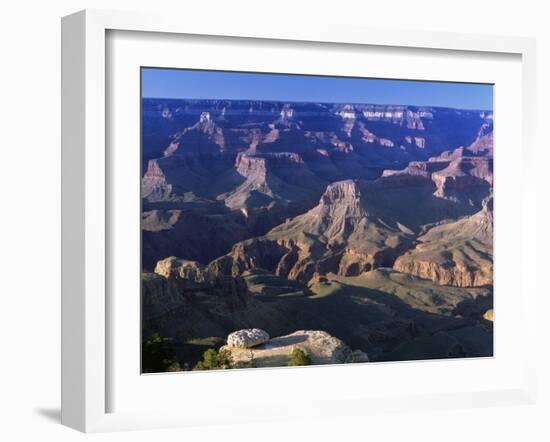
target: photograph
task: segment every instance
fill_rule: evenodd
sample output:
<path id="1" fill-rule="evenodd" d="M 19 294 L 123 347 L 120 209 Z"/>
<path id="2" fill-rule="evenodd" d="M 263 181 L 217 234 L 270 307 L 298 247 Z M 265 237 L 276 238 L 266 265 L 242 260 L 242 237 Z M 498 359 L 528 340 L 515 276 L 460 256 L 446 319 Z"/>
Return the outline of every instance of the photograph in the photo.
<path id="1" fill-rule="evenodd" d="M 369 439 L 437 442 L 550 442 L 550 326 L 547 288 L 550 206 L 550 147 L 545 123 L 550 120 L 550 28 L 544 2 L 462 1 L 451 6 L 440 1 L 338 2 L 211 0 L 207 2 L 104 0 L 6 1 L 2 11 L 2 144 L 5 155 L 2 230 L 3 308 L 0 442 L 150 442 L 154 439 L 207 442 L 327 442 Z"/>
<path id="2" fill-rule="evenodd" d="M 201 70 L 142 66 L 140 82 L 141 157 L 141 295 L 141 351 L 141 374 L 154 373 L 412 361 L 457 358 L 493 357 L 493 97 L 493 84 L 280 73 Z"/>

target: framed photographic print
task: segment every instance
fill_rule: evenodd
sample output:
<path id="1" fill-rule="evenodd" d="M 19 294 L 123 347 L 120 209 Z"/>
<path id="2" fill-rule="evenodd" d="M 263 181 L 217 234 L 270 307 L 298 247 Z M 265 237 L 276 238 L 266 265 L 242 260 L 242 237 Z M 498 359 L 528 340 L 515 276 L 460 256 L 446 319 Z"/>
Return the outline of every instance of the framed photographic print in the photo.
<path id="1" fill-rule="evenodd" d="M 392 411 L 414 407 L 459 407 L 531 402 L 534 388 L 532 341 L 534 327 L 526 308 L 537 293 L 525 259 L 533 252 L 534 195 L 516 182 L 519 173 L 527 184 L 533 158 L 534 44 L 530 39 L 356 29 L 274 29 L 194 21 L 184 24 L 170 18 L 87 10 L 63 19 L 63 423 L 83 431 L 155 427 L 332 415 L 356 415 L 382 409 Z"/>

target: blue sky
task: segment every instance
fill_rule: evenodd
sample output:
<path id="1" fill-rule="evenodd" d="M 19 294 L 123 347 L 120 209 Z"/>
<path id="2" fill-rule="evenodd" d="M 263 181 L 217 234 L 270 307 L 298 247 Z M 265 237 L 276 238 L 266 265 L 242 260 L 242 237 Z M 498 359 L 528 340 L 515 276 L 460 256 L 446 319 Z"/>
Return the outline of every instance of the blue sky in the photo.
<path id="1" fill-rule="evenodd" d="M 335 102 L 437 106 L 470 109 L 493 110 L 493 85 L 477 84 L 355 78 L 248 73 L 152 68 L 142 68 L 142 96 L 158 98 L 242 99 L 315 102 Z"/>

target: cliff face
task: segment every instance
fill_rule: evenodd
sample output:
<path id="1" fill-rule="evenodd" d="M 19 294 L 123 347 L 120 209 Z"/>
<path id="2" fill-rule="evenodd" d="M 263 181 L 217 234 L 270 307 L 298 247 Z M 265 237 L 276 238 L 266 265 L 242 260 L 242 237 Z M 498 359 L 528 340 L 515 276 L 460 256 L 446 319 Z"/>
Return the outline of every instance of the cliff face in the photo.
<path id="1" fill-rule="evenodd" d="M 453 222 L 434 227 L 418 238 L 419 244 L 412 250 L 397 258 L 393 268 L 399 271 L 415 275 L 425 279 L 429 279 L 440 284 L 464 287 L 492 285 L 493 277 L 493 222 L 492 203 L 488 200 L 481 211 L 472 216 Z"/>
<path id="2" fill-rule="evenodd" d="M 493 180 L 493 162 L 492 158 L 460 157 L 451 161 L 447 167 L 432 174 L 432 178 L 437 188 L 434 194 L 439 197 L 455 201 L 460 201 L 466 204 L 471 204 L 479 207 L 481 202 L 491 191 Z"/>
<path id="3" fill-rule="evenodd" d="M 351 104 L 346 105 L 306 103 L 247 102 L 194 100 L 143 100 L 144 158 L 157 160 L 163 157 L 180 156 L 195 156 L 200 163 L 203 156 L 226 156 L 231 160 L 213 175 L 208 173 L 209 168 L 198 173 L 208 180 L 213 186 L 201 186 L 202 190 L 212 187 L 211 197 L 216 198 L 214 190 L 220 187 L 230 174 L 235 157 L 240 153 L 256 154 L 291 153 L 302 155 L 302 160 L 318 178 L 334 180 L 371 177 L 394 164 L 404 164 L 415 159 L 425 160 L 450 148 L 460 145 L 471 146 L 471 152 L 486 152 L 492 126 L 488 123 L 493 114 L 447 109 Z M 144 185 L 147 193 L 148 183 L 158 172 L 156 165 L 163 171 L 167 185 L 177 197 L 179 192 L 171 178 L 167 177 L 164 168 L 158 162 L 149 172 Z M 168 197 L 161 191 L 155 198 L 162 199 Z M 317 154 L 321 148 L 326 153 L 323 159 Z M 453 132 L 449 127 L 457 127 Z"/>
<path id="4" fill-rule="evenodd" d="M 492 113 L 412 106 L 215 100 L 144 100 L 142 203 L 143 271 L 142 291 L 146 334 L 156 331 L 175 338 L 185 350 L 191 345 L 198 352 L 195 341 L 220 343 L 228 333 L 245 328 L 263 328 L 272 336 L 290 337 L 295 330 L 305 330 L 306 342 L 312 338 L 306 330 L 323 332 L 369 354 L 373 360 L 491 354 L 491 323 L 481 315 L 492 308 L 493 252 L 493 136 Z M 289 347 L 281 346 L 282 355 L 288 356 Z M 335 363 L 330 357 L 321 363 Z"/>
<path id="5" fill-rule="evenodd" d="M 255 208 L 272 205 L 276 202 L 280 205 L 297 204 L 309 204 L 318 197 L 326 185 L 324 181 L 311 172 L 299 154 L 292 153 L 247 154 L 243 153 L 238 155 L 235 164 L 235 171 L 244 178 L 244 182 L 230 192 L 218 196 L 229 208 Z"/>
<path id="6" fill-rule="evenodd" d="M 206 198 L 211 197 L 208 190 L 215 176 L 231 164 L 233 158 L 223 155 L 206 155 L 198 156 L 190 154 L 173 155 L 157 159 L 150 160 L 142 180 L 142 198 L 151 203 L 176 202 L 183 202 L 189 199 Z"/>
<path id="7" fill-rule="evenodd" d="M 245 281 L 241 278 L 219 278 L 211 281 L 205 272 L 194 264 L 172 257 L 159 263 L 156 269 L 157 273 L 142 273 L 142 305 L 143 333 L 144 339 L 156 331 L 165 336 L 171 336 L 182 342 L 193 339 L 215 336 L 223 336 L 236 328 L 249 325 L 257 316 L 269 315 L 270 309 L 259 304 L 248 292 Z M 274 322 L 280 321 L 276 313 L 272 312 Z"/>
<path id="8" fill-rule="evenodd" d="M 492 264 L 477 253 L 464 259 L 458 254 L 451 254 L 447 256 L 435 256 L 428 254 L 424 255 L 417 253 L 398 258 L 394 266 L 395 269 L 401 272 L 412 274 L 424 279 L 429 279 L 441 285 L 450 285 L 462 287 L 469 287 L 491 285 L 493 280 Z"/>
<path id="9" fill-rule="evenodd" d="M 492 141 L 491 114 L 405 106 L 339 105 L 317 104 L 184 100 L 168 102 L 144 104 L 144 129 L 149 130 L 157 117 L 168 129 L 183 123 L 183 129 L 156 138 L 170 140 L 160 156 L 149 160 L 142 181 L 142 195 L 148 222 L 144 226 L 144 246 L 149 267 L 159 259 L 189 249 L 189 258 L 207 264 L 215 253 L 226 254 L 232 242 L 266 234 L 270 229 L 315 207 L 323 194 L 326 200 L 337 187 L 328 186 L 332 182 L 373 180 L 380 176 L 385 168 L 408 164 L 405 169 L 388 171 L 372 188 L 374 197 L 381 201 L 380 194 L 384 189 L 392 194 L 387 199 L 400 207 L 402 203 L 396 193 L 402 191 L 402 198 L 416 197 L 418 192 L 405 188 L 432 185 L 434 196 L 478 208 L 492 182 L 491 163 L 485 158 L 470 158 L 452 153 L 430 162 L 423 161 L 458 140 L 468 143 L 467 154 L 479 156 L 487 152 Z M 403 226 L 408 233 L 423 220 L 402 220 L 392 214 L 377 213 L 370 218 L 343 214 L 352 210 L 352 205 L 341 211 L 342 203 L 326 210 L 327 205 L 310 216 L 320 216 L 324 220 L 314 223 L 313 230 L 328 229 L 328 243 L 338 244 L 339 251 L 318 258 L 320 267 L 347 273 L 360 271 L 391 262 L 395 254 L 382 251 L 386 235 L 399 244 Z M 304 279 L 318 265 L 309 263 L 309 242 L 294 237 L 294 244 L 279 267 L 280 273 Z M 159 227 L 152 220 L 174 218 L 173 210 L 181 210 L 178 220 Z M 442 138 L 440 133 L 452 123 L 458 130 Z M 362 231 L 370 238 L 363 247 L 348 243 L 360 243 Z M 198 240 L 206 242 L 211 253 L 199 250 Z M 228 225 L 216 236 L 210 229 L 224 224 Z M 462 209 L 448 215 L 455 217 L 465 213 Z M 338 232 L 356 231 L 339 238 Z M 375 201 L 369 208 L 380 206 L 380 201 Z M 206 228 L 207 234 L 201 234 L 199 228 Z"/>
<path id="10" fill-rule="evenodd" d="M 475 286 L 492 284 L 492 210 L 488 202 L 478 214 L 472 215 L 489 196 L 492 183 L 492 162 L 488 158 L 461 158 L 449 161 L 414 162 L 401 171 L 387 171 L 376 181 L 347 180 L 330 184 L 321 197 L 318 205 L 304 214 L 294 218 L 273 229 L 263 237 L 251 239 L 235 245 L 229 254 L 216 260 L 209 265 L 215 273 L 236 275 L 259 266 L 291 280 L 306 282 L 316 274 L 356 275 L 375 268 L 394 265 L 397 270 L 413 274 L 446 285 Z M 417 238 L 415 232 L 421 231 L 423 225 L 443 223 L 442 226 L 435 227 Z M 413 252 L 404 253 L 415 241 L 421 242 Z M 447 223 L 449 218 L 467 216 L 455 223 Z"/>
<path id="11" fill-rule="evenodd" d="M 209 112 L 202 112 L 197 123 L 175 134 L 169 146 L 164 150 L 164 156 L 169 156 L 180 151 L 187 153 L 196 152 L 205 153 L 215 153 L 225 150 L 225 139 L 223 131 L 213 120 Z"/>
<path id="12" fill-rule="evenodd" d="M 172 278 L 181 281 L 190 287 L 199 287 L 212 282 L 205 270 L 205 267 L 196 261 L 185 260 L 173 256 L 157 262 L 154 272 L 158 275 L 162 276 L 168 279 Z"/>

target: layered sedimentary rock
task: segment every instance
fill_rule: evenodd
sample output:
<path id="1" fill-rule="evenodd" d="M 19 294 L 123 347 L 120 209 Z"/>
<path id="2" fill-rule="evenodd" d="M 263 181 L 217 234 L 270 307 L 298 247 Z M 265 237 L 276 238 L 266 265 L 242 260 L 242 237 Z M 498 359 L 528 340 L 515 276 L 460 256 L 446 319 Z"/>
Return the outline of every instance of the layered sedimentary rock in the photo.
<path id="1" fill-rule="evenodd" d="M 174 279 L 168 279 L 160 276 L 154 273 L 142 273 L 142 319 L 147 320 L 157 318 L 181 307 L 186 303 L 181 293 L 183 288 L 181 282 Z"/>
<path id="2" fill-rule="evenodd" d="M 480 114 L 475 112 L 401 106 L 380 106 L 352 104 L 290 103 L 204 100 L 149 100 L 144 100 L 143 118 L 144 158 L 153 161 L 147 165 L 143 183 L 143 197 L 156 201 L 176 198 L 184 192 L 198 192 L 213 198 L 242 184 L 235 174 L 230 180 L 236 155 L 240 153 L 256 154 L 291 153 L 300 154 L 311 172 L 320 180 L 339 180 L 355 178 L 372 178 L 383 169 L 397 163 L 403 164 L 413 159 L 426 159 L 460 143 L 472 146 L 472 152 L 485 152 L 486 138 L 492 135 L 492 113 Z M 457 128 L 450 134 L 447 128 L 452 126 Z M 318 154 L 320 150 L 326 152 L 325 157 Z M 171 157 L 185 157 L 170 160 L 165 160 Z M 215 189 L 222 189 L 216 196 Z M 213 168 L 212 163 L 221 163 Z M 479 131 L 481 125 L 488 126 Z"/>
<path id="3" fill-rule="evenodd" d="M 208 154 L 198 155 L 183 153 L 179 155 L 172 155 L 157 159 L 150 160 L 142 180 L 142 198 L 149 202 L 180 202 L 184 203 L 192 197 L 210 197 L 209 189 L 213 181 L 221 171 L 228 170 L 232 164 L 232 155 L 216 155 Z"/>
<path id="4" fill-rule="evenodd" d="M 482 200 L 490 194 L 493 183 L 493 159 L 489 157 L 475 157 L 463 155 L 463 147 L 451 153 L 433 158 L 426 162 L 413 161 L 403 170 L 385 170 L 382 176 L 405 180 L 414 176 L 421 177 L 431 180 L 435 186 L 433 196 L 472 206 L 481 207 Z"/>
<path id="5" fill-rule="evenodd" d="M 173 140 L 164 152 L 164 156 L 169 156 L 178 151 L 190 152 L 213 153 L 219 152 L 225 150 L 225 140 L 223 130 L 214 121 L 209 112 L 202 112 L 197 123 L 190 127 L 186 128 L 173 136 Z"/>
<path id="6" fill-rule="evenodd" d="M 383 250 L 397 247 L 403 234 L 399 229 L 392 230 L 377 220 L 369 221 L 367 212 L 361 205 L 359 184 L 355 182 L 338 182 L 328 187 L 318 206 L 305 214 L 293 219 L 271 231 L 265 237 L 252 239 L 235 245 L 230 254 L 215 261 L 209 265 L 216 265 L 221 270 L 235 275 L 254 267 L 260 267 L 275 271 L 275 274 L 292 279 L 307 281 L 317 272 L 322 273 L 333 271 L 343 274 L 357 274 L 372 267 L 379 260 L 383 260 Z"/>
<path id="7" fill-rule="evenodd" d="M 399 171 L 389 171 L 376 181 L 347 180 L 330 184 L 320 199 L 318 205 L 304 214 L 296 217 L 271 230 L 263 237 L 255 238 L 236 244 L 228 255 L 220 258 L 209 265 L 214 272 L 237 275 L 256 266 L 272 271 L 277 275 L 291 279 L 306 282 L 316 273 L 323 274 L 331 272 L 341 275 L 356 275 L 374 268 L 393 265 L 394 260 L 411 245 L 422 226 L 444 222 L 450 219 L 472 214 L 481 206 L 481 199 L 489 197 L 492 172 L 488 160 L 482 158 L 462 159 L 456 161 L 422 162 L 412 162 L 406 169 Z M 491 278 L 490 270 L 485 268 L 471 281 L 477 285 L 483 284 L 484 277 Z M 468 281 L 467 271 L 456 274 L 450 283 L 465 285 Z M 419 268 L 406 267 L 414 274 L 438 273 L 438 268 L 420 270 L 421 264 L 415 263 Z M 437 228 L 433 233 L 418 239 L 423 242 L 437 233 Z M 471 232 L 469 228 L 464 230 L 465 238 Z M 464 198 L 455 198 L 457 191 Z M 483 215 L 472 218 L 472 223 Z M 492 229 L 491 223 L 486 229 Z M 454 187 L 449 184 L 452 179 Z M 481 258 L 477 263 L 482 264 Z"/>
<path id="8" fill-rule="evenodd" d="M 191 285 L 199 286 L 211 282 L 205 270 L 205 267 L 198 262 L 182 259 L 173 256 L 157 262 L 154 272 L 159 275 L 163 276 L 166 278 L 173 278 L 180 279 Z"/>
<path id="9" fill-rule="evenodd" d="M 299 154 L 282 152 L 281 153 L 259 154 L 239 154 L 236 159 L 235 171 L 246 180 L 230 192 L 218 196 L 218 199 L 224 200 L 226 205 L 231 208 L 252 208 L 266 206 L 275 203 L 287 204 L 301 202 L 307 204 L 318 197 L 326 183 L 310 171 Z"/>
<path id="10" fill-rule="evenodd" d="M 425 130 L 423 119 L 433 119 L 433 114 L 430 110 L 421 108 L 417 110 L 408 109 L 403 106 L 374 106 L 372 105 L 363 107 L 363 116 L 369 121 L 383 121 L 390 122 L 397 125 L 405 126 L 409 129 Z"/>
<path id="11" fill-rule="evenodd" d="M 492 158 L 459 157 L 453 160 L 443 169 L 437 171 L 432 174 L 432 179 L 436 185 L 437 189 L 434 195 L 444 198 L 459 200 L 471 199 L 476 201 L 488 194 L 493 182 L 493 162 Z"/>
<path id="12" fill-rule="evenodd" d="M 398 271 L 412 274 L 445 285 L 453 285 L 462 287 L 492 285 L 493 281 L 493 225 L 492 202 L 488 201 L 480 212 L 466 218 L 434 227 L 418 238 L 419 244 L 412 250 L 397 258 L 394 267 Z"/>
<path id="13" fill-rule="evenodd" d="M 200 337 L 225 336 L 229 330 L 241 326 L 250 326 L 245 318 L 250 314 L 251 322 L 255 316 L 269 315 L 270 309 L 262 306 L 251 295 L 243 278 L 210 278 L 205 269 L 198 264 L 174 257 L 159 261 L 156 267 L 156 273 L 142 273 L 142 315 L 145 336 L 154 330 L 161 331 L 163 335 L 178 337 L 185 340 Z M 277 315 L 271 312 L 272 317 L 277 318 Z"/>
<path id="14" fill-rule="evenodd" d="M 492 307 L 492 236 L 493 138 L 492 113 L 427 107 L 217 100 L 144 100 L 143 108 L 143 146 L 142 209 L 143 269 L 142 282 L 144 339 L 154 332 L 175 339 L 181 367 L 192 367 L 206 348 L 218 347 L 229 333 L 259 327 L 274 338 L 250 349 L 230 347 L 242 366 L 286 365 L 292 349 L 299 346 L 317 363 L 492 355 L 492 329 L 488 312 Z M 287 343 L 299 338 L 310 347 Z"/>
<path id="15" fill-rule="evenodd" d="M 263 330 L 256 328 L 251 329 L 246 329 L 235 331 L 228 335 L 227 340 L 227 346 L 233 348 L 251 348 L 266 343 L 270 338 L 268 333 Z"/>

